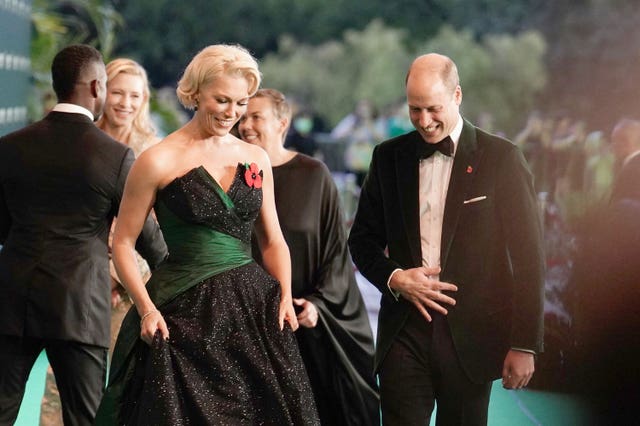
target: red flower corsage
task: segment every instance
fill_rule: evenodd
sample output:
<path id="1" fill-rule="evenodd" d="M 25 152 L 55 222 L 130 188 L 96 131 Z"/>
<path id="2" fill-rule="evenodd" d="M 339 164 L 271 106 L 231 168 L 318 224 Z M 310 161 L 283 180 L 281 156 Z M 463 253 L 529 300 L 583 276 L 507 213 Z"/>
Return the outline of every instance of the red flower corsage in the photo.
<path id="1" fill-rule="evenodd" d="M 244 176 L 246 184 L 250 187 L 258 189 L 261 188 L 262 184 L 263 171 L 259 170 L 256 163 L 245 163 L 245 171 Z"/>

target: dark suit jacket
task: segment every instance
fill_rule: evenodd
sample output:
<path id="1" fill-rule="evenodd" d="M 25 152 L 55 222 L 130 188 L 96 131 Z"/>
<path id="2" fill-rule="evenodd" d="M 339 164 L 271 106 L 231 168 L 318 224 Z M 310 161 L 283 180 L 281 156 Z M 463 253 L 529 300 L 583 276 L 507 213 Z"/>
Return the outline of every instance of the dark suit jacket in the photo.
<path id="1" fill-rule="evenodd" d="M 0 244 L 4 245 L 0 255 L 0 334 L 69 340 L 105 347 L 110 344 L 110 280 L 108 256 L 108 237 L 112 220 L 118 210 L 126 177 L 134 160 L 131 149 L 107 136 L 87 117 L 81 114 L 53 112 L 40 121 L 0 139 Z M 137 247 L 153 268 L 163 260 L 167 252 L 160 230 L 152 219 L 148 219 Z"/>
<path id="2" fill-rule="evenodd" d="M 504 358 L 510 347 L 541 351 L 543 330 L 543 274 L 542 229 L 531 175 L 520 151 L 510 142 L 484 132 L 465 121 L 456 154 L 446 201 L 441 246 L 441 281 L 455 283 L 459 289 L 453 296 L 458 304 L 449 308 L 448 321 L 457 353 L 469 378 L 475 382 L 486 382 L 500 377 Z M 411 304 L 403 299 L 396 300 L 387 286 L 388 277 L 396 267 L 406 269 L 421 266 L 418 194 L 418 162 L 415 151 L 415 140 L 421 136 L 415 131 L 381 143 L 375 149 L 368 175 L 362 189 L 358 209 L 349 239 L 353 260 L 364 276 L 383 292 L 379 317 L 376 362 L 377 369 L 407 318 Z M 485 200 L 464 204 L 465 200 L 485 196 Z"/>

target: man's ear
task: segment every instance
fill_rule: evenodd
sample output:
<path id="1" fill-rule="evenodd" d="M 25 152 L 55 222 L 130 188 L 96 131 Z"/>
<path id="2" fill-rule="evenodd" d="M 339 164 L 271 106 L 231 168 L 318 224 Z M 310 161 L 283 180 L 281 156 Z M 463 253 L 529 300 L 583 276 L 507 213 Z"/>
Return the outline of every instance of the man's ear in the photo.
<path id="1" fill-rule="evenodd" d="M 98 98 L 99 87 L 99 81 L 96 79 L 95 79 L 90 82 L 90 88 L 91 96 L 94 98 Z"/>

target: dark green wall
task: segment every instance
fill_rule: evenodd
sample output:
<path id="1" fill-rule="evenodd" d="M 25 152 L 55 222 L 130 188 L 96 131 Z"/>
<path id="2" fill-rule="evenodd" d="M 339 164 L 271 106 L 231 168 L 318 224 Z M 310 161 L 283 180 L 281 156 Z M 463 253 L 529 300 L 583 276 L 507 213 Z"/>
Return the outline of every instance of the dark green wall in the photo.
<path id="1" fill-rule="evenodd" d="M 30 67 L 30 55 L 29 50 L 31 25 L 30 27 L 31 0 L 0 0 L 0 136 L 24 126 L 27 122 L 27 98 L 29 89 L 31 72 Z"/>

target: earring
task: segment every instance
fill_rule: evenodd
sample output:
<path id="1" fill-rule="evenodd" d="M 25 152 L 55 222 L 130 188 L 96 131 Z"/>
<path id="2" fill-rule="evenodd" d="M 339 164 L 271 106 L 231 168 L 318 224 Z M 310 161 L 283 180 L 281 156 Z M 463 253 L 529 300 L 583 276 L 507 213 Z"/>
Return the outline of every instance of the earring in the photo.
<path id="1" fill-rule="evenodd" d="M 197 111 L 198 111 L 199 102 L 198 98 L 195 98 L 195 103 L 194 110 Z"/>

